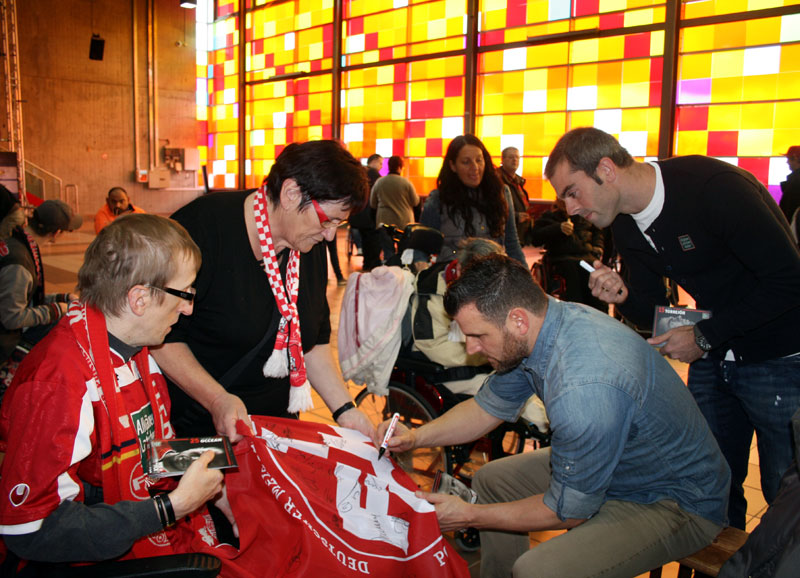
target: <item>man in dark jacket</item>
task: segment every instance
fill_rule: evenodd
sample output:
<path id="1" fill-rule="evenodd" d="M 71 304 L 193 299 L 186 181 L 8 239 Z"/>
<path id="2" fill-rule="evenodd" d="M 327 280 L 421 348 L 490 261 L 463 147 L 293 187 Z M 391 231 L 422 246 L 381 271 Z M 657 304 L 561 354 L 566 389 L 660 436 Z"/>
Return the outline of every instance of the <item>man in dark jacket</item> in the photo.
<path id="1" fill-rule="evenodd" d="M 514 147 L 507 147 L 502 151 L 501 164 L 496 170 L 501 180 L 511 190 L 511 197 L 514 205 L 515 221 L 518 237 L 521 245 L 528 243 L 531 226 L 531 220 L 527 211 L 530 205 L 527 192 L 524 187 L 527 180 L 516 173 L 519 167 L 520 157 L 519 150 Z"/>
<path id="2" fill-rule="evenodd" d="M 787 162 L 791 171 L 786 180 L 781 182 L 782 196 L 780 200 L 780 207 L 790 224 L 798 208 L 800 208 L 800 146 L 791 146 L 786 153 Z"/>
<path id="3" fill-rule="evenodd" d="M 712 317 L 692 325 L 675 328 L 648 340 L 665 355 L 691 364 L 687 383 L 710 426 L 732 470 L 730 525 L 744 529 L 746 505 L 742 484 L 746 478 L 753 431 L 757 432 L 762 491 L 769 504 L 775 499 L 781 477 L 793 459 L 790 419 L 800 404 L 800 299 L 800 257 L 786 220 L 768 191 L 752 174 L 714 158 L 695 156 L 681 157 L 650 163 L 636 162 L 614 137 L 594 128 L 578 128 L 562 136 L 551 154 L 544 172 L 571 214 L 579 214 L 601 228 L 612 224 L 615 245 L 627 267 L 626 279 L 596 260 L 589 282 L 594 295 L 616 306 L 625 317 L 642 327 L 651 324 L 655 305 L 667 305 L 661 277 L 673 279 L 695 299 L 697 308 L 711 310 Z"/>

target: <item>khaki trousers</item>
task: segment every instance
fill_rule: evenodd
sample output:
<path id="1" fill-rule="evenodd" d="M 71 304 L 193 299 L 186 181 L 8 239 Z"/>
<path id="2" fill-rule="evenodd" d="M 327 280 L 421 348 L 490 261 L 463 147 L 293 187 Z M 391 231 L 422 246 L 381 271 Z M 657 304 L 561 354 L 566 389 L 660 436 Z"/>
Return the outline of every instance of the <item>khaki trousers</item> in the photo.
<path id="1" fill-rule="evenodd" d="M 593 576 L 630 578 L 693 553 L 711 543 L 722 527 L 706 519 L 682 510 L 674 501 L 666 500 L 651 504 L 641 504 L 625 501 L 607 501 L 593 517 L 579 526 L 531 549 L 528 533 L 496 531 L 481 531 L 481 578 L 580 578 Z M 479 496 L 479 503 L 489 504 L 513 501 L 544 493 L 550 481 L 550 449 L 544 449 L 508 457 L 488 463 L 477 472 L 473 485 Z"/>

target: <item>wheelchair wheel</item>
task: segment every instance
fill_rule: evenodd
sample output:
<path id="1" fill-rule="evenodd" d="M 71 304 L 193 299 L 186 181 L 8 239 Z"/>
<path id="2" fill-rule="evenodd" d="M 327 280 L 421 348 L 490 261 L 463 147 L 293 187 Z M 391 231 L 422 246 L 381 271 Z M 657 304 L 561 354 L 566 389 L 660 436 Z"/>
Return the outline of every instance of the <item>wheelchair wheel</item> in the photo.
<path id="1" fill-rule="evenodd" d="M 454 474 L 465 481 L 471 481 L 478 469 L 489 461 L 520 453 L 525 449 L 525 437 L 514 424 L 502 423 L 494 430 L 471 444 L 463 446 L 457 446 L 452 449 L 456 453 L 463 449 L 461 456 L 454 456 Z M 464 455 L 468 451 L 469 455 Z"/>
<path id="2" fill-rule="evenodd" d="M 478 530 L 474 528 L 467 528 L 465 529 L 455 531 L 453 537 L 456 544 L 462 552 L 474 552 L 480 550 L 480 535 Z"/>
<path id="3" fill-rule="evenodd" d="M 420 395 L 397 382 L 390 382 L 388 386 L 389 392 L 387 396 L 380 396 L 370 393 L 366 387 L 356 396 L 355 403 L 376 425 L 390 418 L 396 412 L 400 414 L 402 423 L 409 428 L 416 428 L 436 418 L 430 406 Z M 437 471 L 451 472 L 448 458 L 443 447 L 421 448 L 395 456 L 396 461 L 410 476 L 421 489 L 430 491 Z"/>

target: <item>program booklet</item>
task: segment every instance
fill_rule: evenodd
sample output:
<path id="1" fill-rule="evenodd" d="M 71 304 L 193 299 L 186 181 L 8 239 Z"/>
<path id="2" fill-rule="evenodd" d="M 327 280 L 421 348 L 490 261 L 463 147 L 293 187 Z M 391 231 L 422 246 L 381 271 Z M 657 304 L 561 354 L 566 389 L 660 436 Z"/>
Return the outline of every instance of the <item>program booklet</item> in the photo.
<path id="1" fill-rule="evenodd" d="M 210 449 L 216 455 L 207 467 L 215 469 L 224 469 L 238 466 L 228 436 L 222 436 L 210 437 L 180 438 L 156 440 L 149 443 L 146 448 L 146 474 L 151 477 L 156 478 L 182 475 L 194 460 Z"/>
<path id="2" fill-rule="evenodd" d="M 454 495 L 469 503 L 474 504 L 477 500 L 477 493 L 461 481 L 440 470 L 436 472 L 432 488 L 432 493 L 440 493 Z"/>
<path id="3" fill-rule="evenodd" d="M 668 306 L 656 306 L 655 311 L 653 327 L 653 334 L 654 336 L 663 334 L 672 329 L 683 326 L 690 325 L 694 325 L 700 321 L 711 318 L 712 314 L 710 310 L 702 310 Z"/>

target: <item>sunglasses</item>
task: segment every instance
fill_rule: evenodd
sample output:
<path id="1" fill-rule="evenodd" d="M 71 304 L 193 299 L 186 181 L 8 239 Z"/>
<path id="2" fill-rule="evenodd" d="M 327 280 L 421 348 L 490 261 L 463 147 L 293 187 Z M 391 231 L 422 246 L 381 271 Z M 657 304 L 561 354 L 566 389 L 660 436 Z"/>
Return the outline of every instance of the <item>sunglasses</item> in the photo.
<path id="1" fill-rule="evenodd" d="M 183 291 L 168 287 L 161 287 L 150 285 L 146 285 L 147 288 L 158 290 L 174 296 L 178 297 L 191 303 L 194 301 L 196 295 L 196 291 L 193 287 L 190 291 Z"/>
<path id="2" fill-rule="evenodd" d="M 316 200 L 311 199 L 311 203 L 316 211 L 320 224 L 324 228 L 334 228 L 347 223 L 347 219 L 330 219 L 326 213 L 323 210 Z"/>

